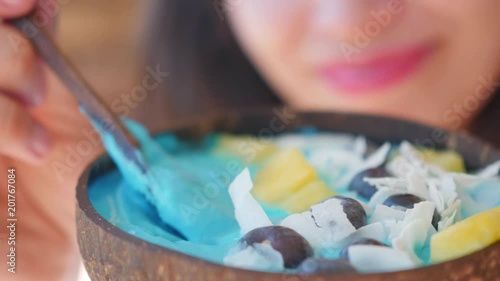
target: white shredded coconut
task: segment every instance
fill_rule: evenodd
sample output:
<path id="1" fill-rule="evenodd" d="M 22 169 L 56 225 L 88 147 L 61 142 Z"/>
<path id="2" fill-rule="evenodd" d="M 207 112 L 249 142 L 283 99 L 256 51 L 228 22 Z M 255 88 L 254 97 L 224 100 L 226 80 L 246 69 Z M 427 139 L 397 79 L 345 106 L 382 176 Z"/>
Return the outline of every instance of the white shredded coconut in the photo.
<path id="1" fill-rule="evenodd" d="M 235 209 L 235 217 L 241 229 L 241 234 L 243 235 L 252 230 L 258 228 L 273 225 L 271 221 L 258 201 L 252 196 L 251 192 L 253 185 L 249 170 L 247 168 L 242 171 L 233 181 L 230 185 L 229 189 L 229 193 Z"/>

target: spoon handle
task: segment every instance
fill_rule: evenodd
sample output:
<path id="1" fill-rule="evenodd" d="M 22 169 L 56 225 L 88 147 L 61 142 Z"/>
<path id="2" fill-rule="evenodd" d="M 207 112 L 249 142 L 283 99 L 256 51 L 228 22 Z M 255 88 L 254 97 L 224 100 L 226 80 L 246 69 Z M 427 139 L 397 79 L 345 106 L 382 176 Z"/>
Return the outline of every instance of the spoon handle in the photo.
<path id="1" fill-rule="evenodd" d="M 137 155 L 133 144 L 137 142 L 130 132 L 124 125 L 122 121 L 109 109 L 101 99 L 93 90 L 83 77 L 69 62 L 63 55 L 51 38 L 34 22 L 30 16 L 26 16 L 8 21 L 13 26 L 24 34 L 32 43 L 38 55 L 43 59 L 76 99 L 85 115 L 90 118 L 95 127 L 106 132 L 113 137 L 122 153 L 130 160 L 137 164 L 142 172 L 146 173 L 146 166 Z"/>

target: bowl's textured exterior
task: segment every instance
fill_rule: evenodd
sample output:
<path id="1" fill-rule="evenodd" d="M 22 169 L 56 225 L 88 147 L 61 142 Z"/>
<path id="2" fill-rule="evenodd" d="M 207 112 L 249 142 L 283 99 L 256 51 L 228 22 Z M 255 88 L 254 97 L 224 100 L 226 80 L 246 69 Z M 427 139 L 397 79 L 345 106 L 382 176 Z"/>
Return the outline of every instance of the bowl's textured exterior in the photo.
<path id="1" fill-rule="evenodd" d="M 77 187 L 77 215 L 78 241 L 85 266 L 92 280 L 97 281 L 103 280 L 136 281 L 154 280 L 179 281 L 252 281 L 256 280 L 269 281 L 321 281 L 334 280 L 357 281 L 383 281 L 394 280 L 417 281 L 487 281 L 500 280 L 500 242 L 473 254 L 451 261 L 426 267 L 392 273 L 372 274 L 317 275 L 305 276 L 258 272 L 226 267 L 189 256 L 146 242 L 122 231 L 109 223 L 94 210 L 87 195 L 87 183 L 101 174 L 115 167 L 107 156 L 103 156 L 91 165 L 82 176 Z M 489 146 L 467 136 L 454 134 L 413 123 L 380 117 L 347 114 L 325 113 L 313 113 L 285 114 L 280 108 L 244 114 L 230 114 L 223 117 L 206 118 L 202 121 L 195 121 L 177 130 L 179 136 L 199 136 L 213 130 L 225 132 L 255 134 L 263 137 L 309 125 L 320 129 L 364 135 L 375 142 L 408 140 L 413 143 L 430 147 L 455 149 L 463 155 L 469 168 L 478 168 L 500 159 L 500 153 Z"/>

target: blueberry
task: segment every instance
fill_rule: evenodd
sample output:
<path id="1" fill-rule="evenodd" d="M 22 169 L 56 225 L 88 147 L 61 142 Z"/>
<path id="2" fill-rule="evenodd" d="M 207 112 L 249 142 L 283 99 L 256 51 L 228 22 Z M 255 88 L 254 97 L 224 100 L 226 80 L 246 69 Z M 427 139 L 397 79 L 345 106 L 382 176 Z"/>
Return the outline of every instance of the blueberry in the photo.
<path id="1" fill-rule="evenodd" d="M 357 174 L 352 180 L 349 186 L 349 189 L 358 193 L 358 195 L 367 200 L 369 200 L 377 190 L 375 187 L 362 180 L 366 177 L 371 177 L 376 178 L 383 177 L 387 177 L 391 176 L 385 169 L 384 167 L 378 167 L 363 171 Z"/>
<path id="2" fill-rule="evenodd" d="M 280 226 L 269 226 L 267 227 L 258 228 L 249 232 L 240 239 L 240 244 L 252 245 L 255 243 L 269 243 L 271 247 L 282 254 L 284 262 L 285 268 L 295 268 L 304 260 L 313 255 L 313 250 L 308 241 L 292 229 Z"/>
<path id="3" fill-rule="evenodd" d="M 410 194 L 397 194 L 389 197 L 383 202 L 383 204 L 390 207 L 393 206 L 401 207 L 404 210 L 413 208 L 415 204 L 424 201 L 423 199 L 417 196 Z M 437 231 L 438 227 L 438 223 L 441 219 L 441 217 L 437 210 L 434 210 L 432 221 L 433 228 L 434 227 Z"/>
<path id="4" fill-rule="evenodd" d="M 335 196 L 330 198 L 330 199 L 334 198 L 340 200 L 341 200 L 341 204 L 343 208 L 343 210 L 351 224 L 357 229 L 365 225 L 366 224 L 366 220 L 367 218 L 366 213 L 363 207 L 358 201 L 351 198 L 340 196 Z"/>
<path id="5" fill-rule="evenodd" d="M 417 196 L 410 194 L 398 194 L 388 197 L 383 203 L 383 204 L 390 207 L 392 206 L 396 206 L 403 207 L 403 209 L 410 209 L 414 207 L 414 205 L 418 203 L 423 201 L 423 199 Z"/>
<path id="6" fill-rule="evenodd" d="M 356 272 L 355 268 L 350 265 L 350 263 L 345 260 L 339 259 L 312 258 L 311 258 L 308 258 L 299 265 L 297 269 L 297 273 L 302 274 L 310 274 L 333 273 L 339 273 Z"/>
<path id="7" fill-rule="evenodd" d="M 340 253 L 340 258 L 343 259 L 349 260 L 348 253 L 348 249 L 350 246 L 357 245 L 368 245 L 381 246 L 388 247 L 387 245 L 377 240 L 368 238 L 362 238 L 360 239 L 350 243 L 344 247 Z"/>

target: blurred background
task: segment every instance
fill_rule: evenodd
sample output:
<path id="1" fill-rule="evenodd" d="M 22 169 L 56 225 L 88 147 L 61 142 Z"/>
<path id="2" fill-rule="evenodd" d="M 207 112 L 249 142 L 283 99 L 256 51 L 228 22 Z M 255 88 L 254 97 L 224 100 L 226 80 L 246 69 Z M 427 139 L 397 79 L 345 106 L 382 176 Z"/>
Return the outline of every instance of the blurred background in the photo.
<path id="1" fill-rule="evenodd" d="M 144 28 L 147 21 L 148 5 L 152 0 L 70 0 L 65 4 L 61 4 L 61 13 L 59 13 L 58 34 L 60 45 L 64 52 L 101 96 L 109 104 L 125 95 L 130 94 L 131 90 L 141 81 L 146 65 L 144 61 L 144 50 L 145 42 Z M 144 118 L 146 114 L 145 107 L 150 113 L 160 114 L 161 108 L 157 107 L 159 97 L 148 96 L 143 102 L 138 103 L 136 107 L 131 109 L 130 117 L 145 122 L 150 127 L 155 127 Z"/>
<path id="2" fill-rule="evenodd" d="M 114 100 L 118 99 L 124 94 L 130 93 L 131 89 L 137 84 L 145 66 L 143 59 L 143 30 L 145 22 L 147 0 L 68 0 L 67 4 L 61 5 L 61 11 L 59 15 L 58 34 L 60 45 L 64 52 L 96 90 L 109 104 Z M 144 112 L 143 108 L 147 107 L 151 110 L 154 98 L 149 97 L 144 102 L 139 103 L 137 107 L 131 110 L 131 117 L 144 120 Z M 79 281 L 85 281 L 89 280 L 83 268 Z"/>

